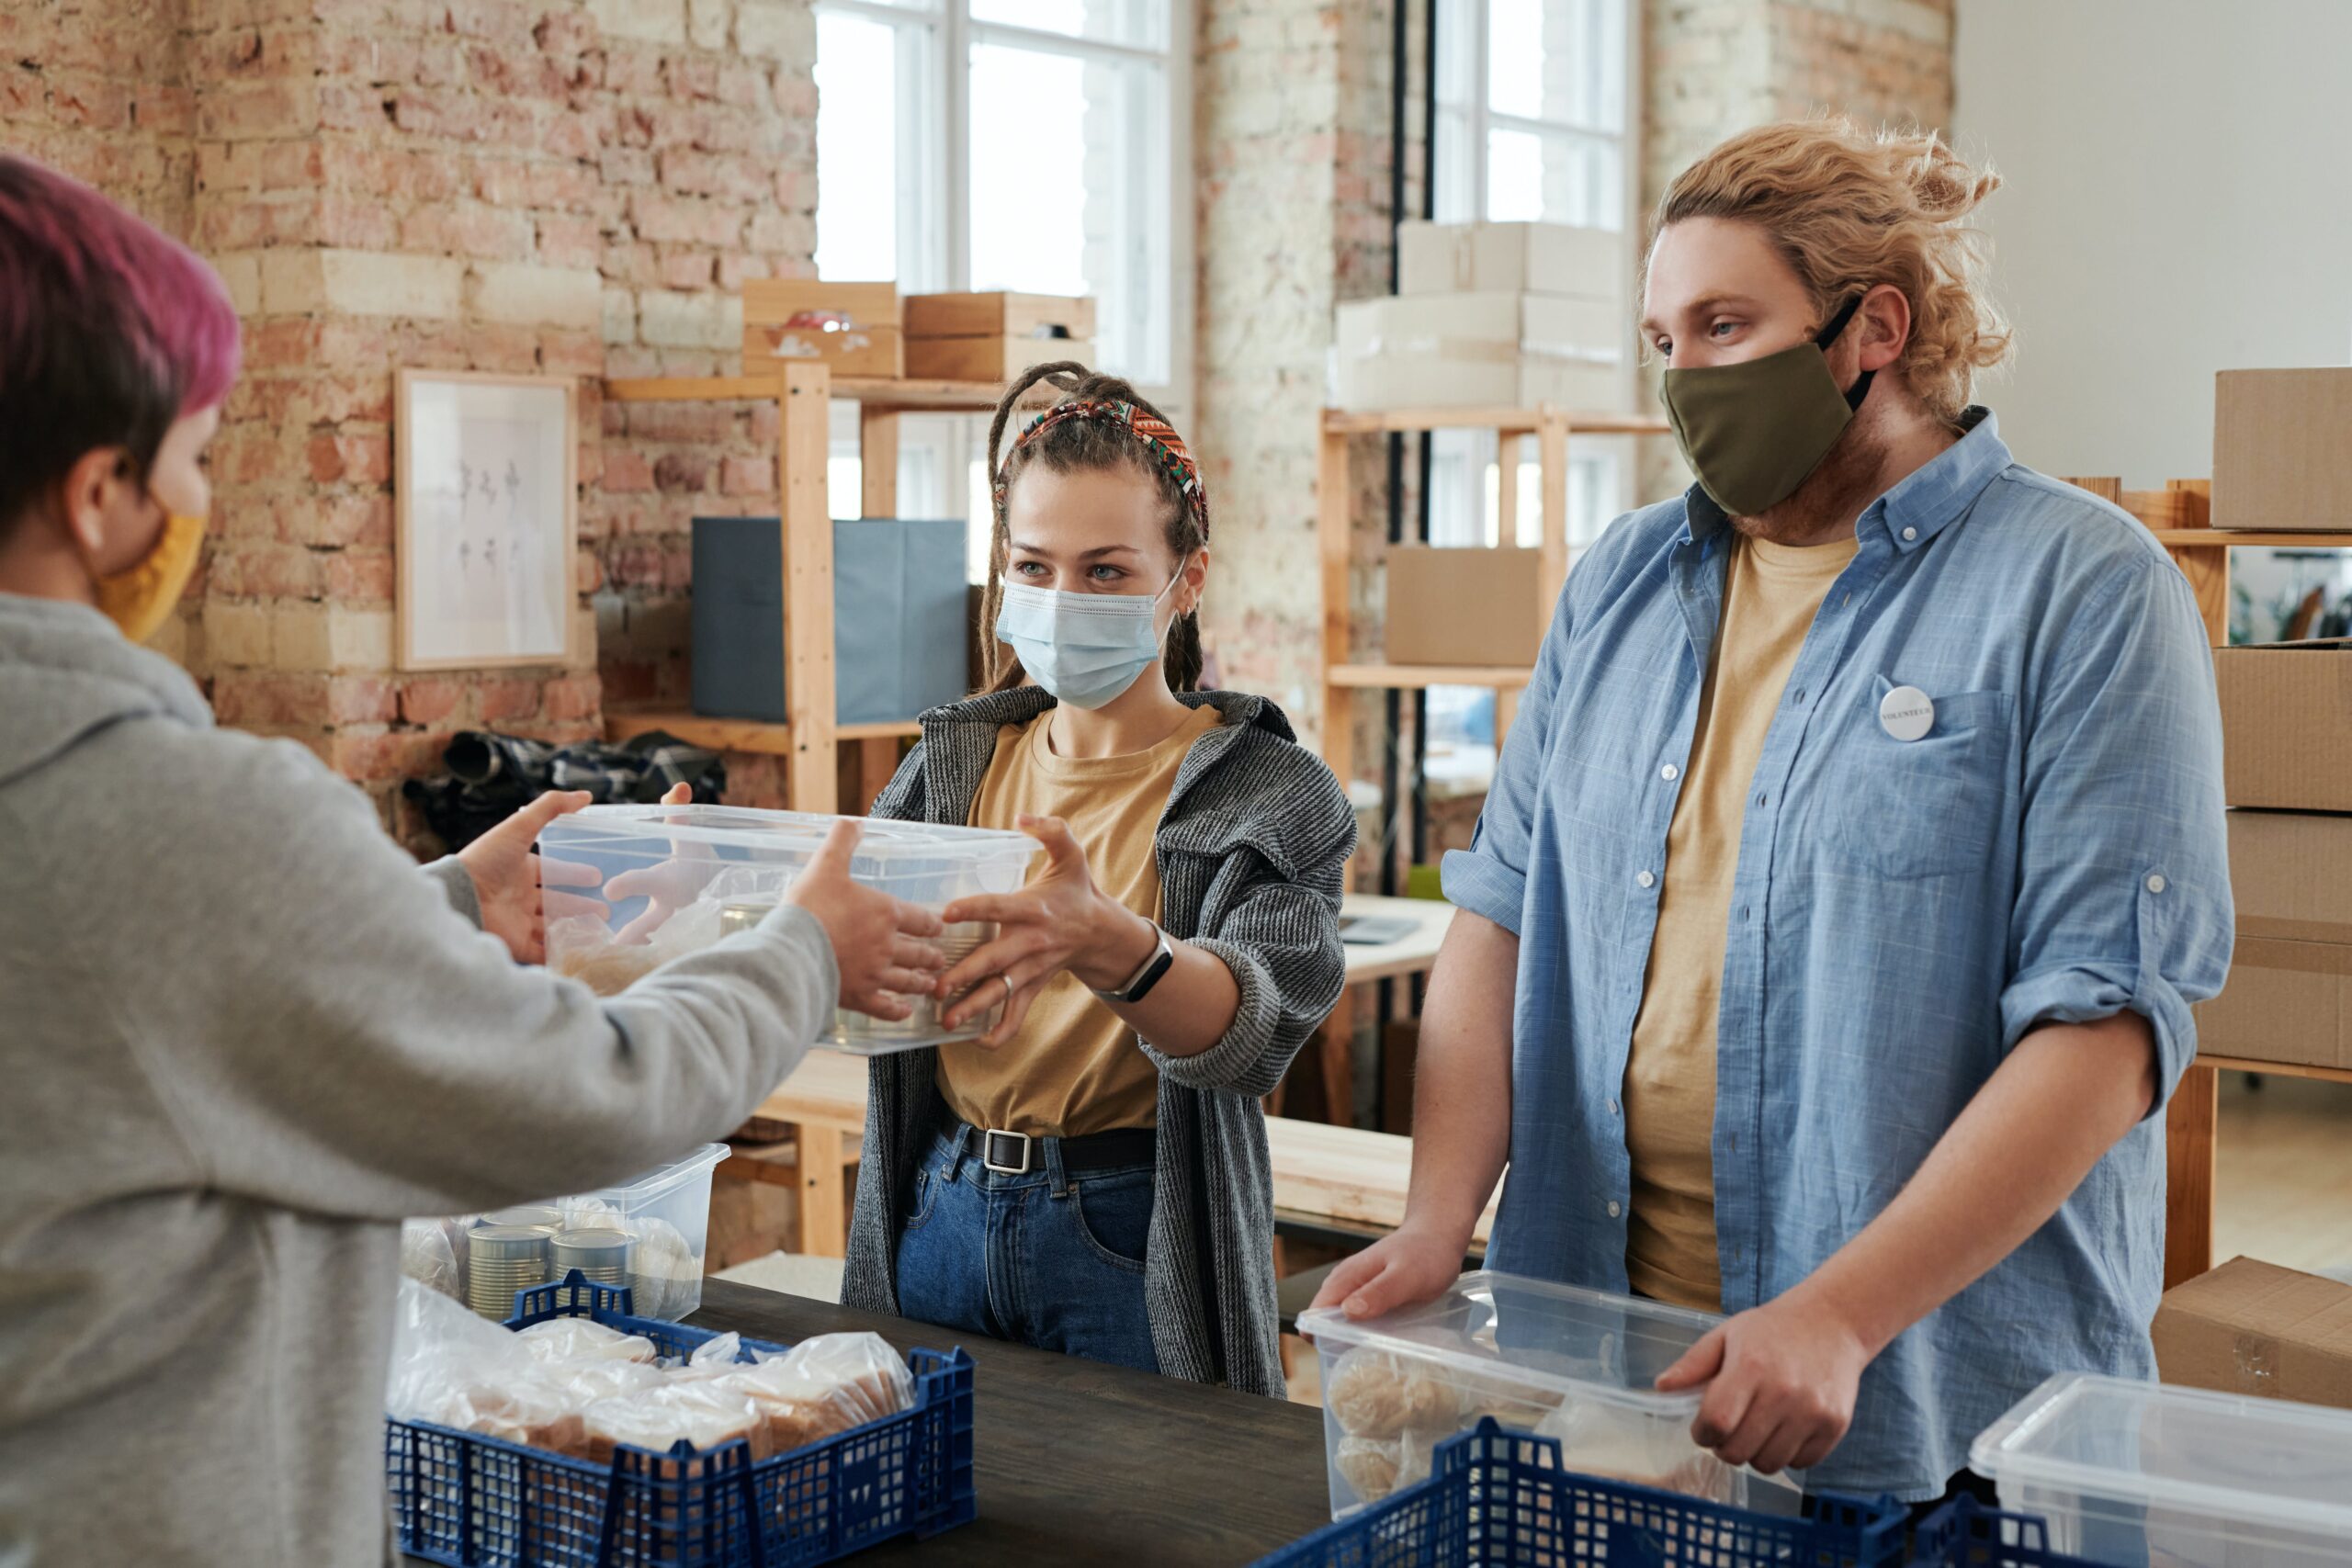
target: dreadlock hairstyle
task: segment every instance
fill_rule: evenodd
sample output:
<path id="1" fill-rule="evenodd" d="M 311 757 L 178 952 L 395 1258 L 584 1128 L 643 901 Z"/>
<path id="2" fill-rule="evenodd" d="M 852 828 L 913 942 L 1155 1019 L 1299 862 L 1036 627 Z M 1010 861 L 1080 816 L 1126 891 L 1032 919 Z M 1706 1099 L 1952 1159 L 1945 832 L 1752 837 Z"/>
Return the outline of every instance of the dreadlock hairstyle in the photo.
<path id="1" fill-rule="evenodd" d="M 994 485 L 990 570 L 984 595 L 979 630 L 983 649 L 983 692 L 995 694 L 1017 687 L 1028 677 L 1018 659 L 993 635 L 1009 560 L 1008 499 L 1013 483 L 1034 464 L 1060 474 L 1129 468 L 1155 485 L 1166 507 L 1165 540 L 1180 563 L 1207 544 L 1207 514 L 1198 473 L 1164 417 L 1125 379 L 1095 373 L 1078 362 L 1061 361 L 1035 366 L 1012 383 L 995 412 L 989 434 L 988 457 Z M 1172 692 L 1198 690 L 1203 659 L 1196 610 L 1181 615 L 1170 626 L 1163 657 L 1164 671 Z M 1008 421 L 1027 392 L 1041 381 L 1063 395 L 1034 421 L 999 464 L 999 452 Z M 1168 440 L 1155 439 L 1144 427 L 1157 424 Z"/>

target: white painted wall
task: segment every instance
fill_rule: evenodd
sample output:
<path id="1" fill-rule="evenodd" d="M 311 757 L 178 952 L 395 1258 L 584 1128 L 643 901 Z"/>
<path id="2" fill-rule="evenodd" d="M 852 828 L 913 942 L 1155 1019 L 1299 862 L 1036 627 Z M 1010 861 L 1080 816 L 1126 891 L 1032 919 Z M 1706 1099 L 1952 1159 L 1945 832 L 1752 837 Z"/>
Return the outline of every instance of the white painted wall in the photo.
<path id="1" fill-rule="evenodd" d="M 2120 474 L 2129 489 L 2211 474 L 2213 375 L 2217 368 L 2352 364 L 2352 0 L 1957 0 L 1954 137 L 1964 155 L 1994 162 L 2007 182 L 1982 211 L 1994 243 L 1993 287 L 2018 333 L 2014 367 L 1981 388 L 2020 460 L 2057 475 Z"/>

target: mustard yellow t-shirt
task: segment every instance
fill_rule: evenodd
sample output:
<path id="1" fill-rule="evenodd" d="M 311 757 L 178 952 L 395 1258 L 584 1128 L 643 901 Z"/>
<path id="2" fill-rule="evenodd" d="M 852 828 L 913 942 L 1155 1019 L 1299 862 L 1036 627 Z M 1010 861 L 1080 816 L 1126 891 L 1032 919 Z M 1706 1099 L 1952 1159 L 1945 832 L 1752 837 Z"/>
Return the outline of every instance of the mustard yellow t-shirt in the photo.
<path id="1" fill-rule="evenodd" d="M 1138 1048 L 1127 1025 L 1066 971 L 1053 977 L 1036 997 L 1017 1037 L 992 1050 L 967 1042 L 940 1047 L 935 1082 L 956 1116 L 977 1127 L 1062 1137 L 1157 1125 L 1158 1072 Z M 1208 705 L 1192 711 L 1172 735 L 1145 751 L 1098 760 L 1055 755 L 1049 740 L 1049 713 L 1023 726 L 1005 726 L 969 815 L 972 827 L 1013 830 L 1021 814 L 1061 817 L 1080 846 L 1097 888 L 1125 908 L 1157 920 L 1161 918 L 1161 884 L 1155 852 L 1156 830 L 1184 759 L 1193 743 L 1219 723 L 1218 710 Z"/>
<path id="2" fill-rule="evenodd" d="M 1728 558 L 1723 607 L 1686 773 L 1669 828 L 1658 916 L 1623 1084 L 1623 1100 L 1632 1171 L 1626 1263 L 1631 1288 L 1654 1299 L 1708 1311 L 1720 1310 L 1721 1285 L 1713 1215 L 1712 1137 L 1716 1080 L 1717 1021 L 1730 901 L 1748 787 L 1783 688 L 1820 604 L 1859 547 L 1853 536 L 1818 547 L 1796 547 L 1736 536 Z"/>

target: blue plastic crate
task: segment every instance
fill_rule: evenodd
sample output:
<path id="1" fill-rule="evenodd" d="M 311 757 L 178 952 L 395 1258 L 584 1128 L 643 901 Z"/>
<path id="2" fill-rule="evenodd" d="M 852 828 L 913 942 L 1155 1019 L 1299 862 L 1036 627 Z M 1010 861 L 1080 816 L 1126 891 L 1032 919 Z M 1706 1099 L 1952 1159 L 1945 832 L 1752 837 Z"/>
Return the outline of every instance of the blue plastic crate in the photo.
<path id="1" fill-rule="evenodd" d="M 2045 1521 L 2037 1515 L 2001 1511 L 1963 1496 L 1933 1513 L 1915 1532 L 1912 1560 L 1914 1568 L 2114 1568 L 2108 1564 L 2049 1549 Z"/>
<path id="2" fill-rule="evenodd" d="M 1900 1562 L 1906 1511 L 1887 1499 L 1808 1498 L 1803 1518 L 1768 1516 L 1655 1489 L 1564 1472 L 1557 1440 L 1508 1430 L 1488 1417 L 1437 1447 L 1430 1477 L 1261 1560 L 1257 1568 L 1886 1568 Z"/>
<path id="3" fill-rule="evenodd" d="M 465 1568 L 795 1568 L 831 1562 L 901 1533 L 928 1537 L 974 1518 L 972 1362 L 967 1353 L 908 1352 L 917 1393 L 912 1408 L 799 1450 L 752 1462 L 749 1442 L 739 1440 L 700 1453 L 683 1441 L 666 1454 L 621 1447 L 608 1467 L 441 1426 L 387 1419 L 386 1457 L 390 1506 L 399 1545 L 416 1557 Z M 514 1329 L 560 1316 L 582 1316 L 652 1340 L 665 1357 L 686 1357 L 716 1334 L 630 1315 L 630 1292 L 588 1283 L 576 1270 L 563 1283 L 517 1292 Z M 747 1338 L 744 1352 L 785 1348 Z"/>

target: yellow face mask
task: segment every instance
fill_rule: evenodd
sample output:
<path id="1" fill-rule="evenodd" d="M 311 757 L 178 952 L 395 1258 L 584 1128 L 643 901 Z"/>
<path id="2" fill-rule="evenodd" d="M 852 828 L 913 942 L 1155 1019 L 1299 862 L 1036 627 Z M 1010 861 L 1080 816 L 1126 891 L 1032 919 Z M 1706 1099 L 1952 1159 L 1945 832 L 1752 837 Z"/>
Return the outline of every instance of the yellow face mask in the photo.
<path id="1" fill-rule="evenodd" d="M 141 561 L 120 572 L 96 581 L 96 605 L 132 642 L 144 643 L 162 626 L 180 599 L 199 558 L 207 527 L 203 518 L 169 514 L 153 547 Z"/>

